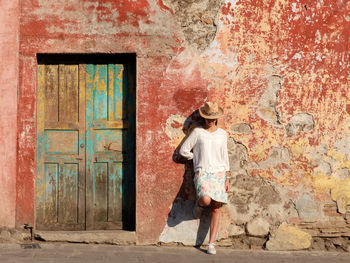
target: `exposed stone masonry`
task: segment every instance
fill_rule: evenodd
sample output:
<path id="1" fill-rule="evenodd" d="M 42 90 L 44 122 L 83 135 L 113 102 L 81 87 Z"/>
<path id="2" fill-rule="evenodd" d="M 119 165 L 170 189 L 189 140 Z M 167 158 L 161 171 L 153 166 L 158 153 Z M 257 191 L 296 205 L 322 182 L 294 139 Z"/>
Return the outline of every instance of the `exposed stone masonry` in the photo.
<path id="1" fill-rule="evenodd" d="M 181 25 L 182 31 L 189 46 L 195 51 L 200 52 L 207 48 L 209 44 L 214 40 L 217 29 L 216 21 L 216 16 L 223 2 L 219 0 L 205 0 L 201 1 L 191 0 L 163 0 L 164 4 L 173 10 L 178 20 Z"/>
<path id="2" fill-rule="evenodd" d="M 263 95 L 262 95 L 258 104 L 258 110 L 257 112 L 259 116 L 260 117 L 272 125 L 280 125 L 280 115 L 278 111 L 276 106 L 278 98 L 278 93 L 281 87 L 281 83 L 282 79 L 280 76 L 276 75 L 272 75 L 269 79 L 268 86 L 266 90 Z"/>
<path id="3" fill-rule="evenodd" d="M 292 136 L 296 135 L 297 132 L 307 132 L 311 131 L 314 127 L 315 123 L 314 122 L 313 116 L 310 114 L 304 113 L 301 113 L 294 115 L 286 126 L 286 132 L 288 136 Z"/>
<path id="4" fill-rule="evenodd" d="M 231 246 L 241 249 L 247 248 L 256 249 L 265 247 L 270 250 L 292 250 L 309 249 L 339 251 L 349 251 L 350 245 L 350 205 L 345 213 L 341 214 L 335 203 L 325 205 L 322 210 L 310 194 L 305 194 L 293 204 L 283 193 L 282 188 L 278 188 L 263 178 L 251 176 L 249 172 L 250 162 L 247 147 L 230 137 L 228 143 L 231 170 L 233 171 L 233 177 L 230 181 L 229 203 L 227 209 L 231 219 L 227 232 L 223 231 L 219 244 L 223 246 Z M 287 148 L 280 148 L 276 147 L 271 150 L 267 159 L 256 166 L 260 169 L 265 169 L 276 166 L 280 163 L 287 163 L 291 157 Z M 321 211 L 330 221 L 320 222 Z M 286 215 L 284 219 L 280 218 L 280 214 Z"/>

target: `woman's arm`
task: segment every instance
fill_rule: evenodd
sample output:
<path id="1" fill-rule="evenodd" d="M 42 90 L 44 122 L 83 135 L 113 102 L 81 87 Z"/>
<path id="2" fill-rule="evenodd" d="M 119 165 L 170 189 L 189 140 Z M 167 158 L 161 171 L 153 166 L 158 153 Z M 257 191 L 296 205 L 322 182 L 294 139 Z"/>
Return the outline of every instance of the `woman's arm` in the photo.
<path id="1" fill-rule="evenodd" d="M 189 160 L 193 159 L 193 154 L 191 151 L 195 144 L 197 140 L 197 138 L 196 129 L 194 129 L 182 145 L 179 151 L 180 155 L 181 155 L 187 159 Z"/>
<path id="2" fill-rule="evenodd" d="M 231 175 L 230 172 L 230 167 L 229 163 L 228 150 L 227 143 L 228 143 L 227 139 L 227 135 L 226 134 L 225 141 L 223 147 L 224 147 L 223 152 L 224 150 L 225 169 L 226 176 L 225 187 L 225 191 L 228 192 L 229 190 L 229 179 Z"/>
<path id="3" fill-rule="evenodd" d="M 229 172 L 230 170 L 229 158 L 228 153 L 228 149 L 227 145 L 228 141 L 227 139 L 227 135 L 226 133 L 225 139 L 223 143 L 223 151 L 225 167 L 225 172 Z"/>

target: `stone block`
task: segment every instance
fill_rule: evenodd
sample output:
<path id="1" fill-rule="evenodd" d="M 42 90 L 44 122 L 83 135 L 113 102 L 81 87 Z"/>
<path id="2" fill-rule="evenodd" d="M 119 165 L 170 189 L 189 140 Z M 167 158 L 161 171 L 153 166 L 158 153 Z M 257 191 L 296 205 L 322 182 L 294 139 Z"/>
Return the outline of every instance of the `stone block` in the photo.
<path id="1" fill-rule="evenodd" d="M 268 235 L 269 231 L 270 225 L 265 219 L 258 217 L 256 218 L 255 218 L 247 224 L 247 231 L 249 235 L 254 236 L 258 236 L 263 237 Z"/>
<path id="2" fill-rule="evenodd" d="M 318 218 L 320 213 L 319 210 L 318 205 L 313 198 L 309 195 L 305 194 L 296 202 L 296 208 L 300 219 L 305 222 L 316 222 Z"/>
<path id="3" fill-rule="evenodd" d="M 231 247 L 232 245 L 232 240 L 230 239 L 221 239 L 223 240 L 216 241 L 216 245 L 218 246 L 225 247 Z"/>
<path id="4" fill-rule="evenodd" d="M 266 248 L 269 250 L 283 251 L 284 250 L 301 250 L 310 248 L 312 239 L 312 236 L 296 227 L 285 225 L 287 224 L 281 224 L 274 234 L 269 240 L 266 245 Z"/>
<path id="5" fill-rule="evenodd" d="M 134 245 L 136 242 L 136 237 L 135 232 L 119 230 L 100 230 L 98 231 L 36 231 L 35 235 L 36 239 L 44 240 L 48 242 L 64 242 L 94 244 L 102 244 L 125 245 Z"/>
<path id="6" fill-rule="evenodd" d="M 232 224 L 229 227 L 228 231 L 228 235 L 231 236 L 239 236 L 245 234 L 245 231 L 243 227 L 241 226 L 236 225 Z"/>

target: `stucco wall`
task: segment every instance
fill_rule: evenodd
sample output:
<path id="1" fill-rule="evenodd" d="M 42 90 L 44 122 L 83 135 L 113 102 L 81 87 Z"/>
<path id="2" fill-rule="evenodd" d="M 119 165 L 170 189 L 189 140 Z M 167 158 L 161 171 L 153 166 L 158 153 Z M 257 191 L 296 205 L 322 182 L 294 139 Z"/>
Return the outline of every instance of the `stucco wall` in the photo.
<path id="1" fill-rule="evenodd" d="M 137 230 L 139 242 L 155 242 L 158 238 L 167 218 L 168 209 L 180 184 L 180 180 L 175 184 L 169 182 L 178 176 L 171 158 L 172 149 L 167 142 L 168 138 L 162 129 L 161 123 L 166 121 L 168 104 L 164 92 L 160 87 L 160 82 L 170 61 L 178 52 L 181 41 L 181 31 L 169 9 L 158 2 L 150 1 L 43 1 L 21 1 L 20 40 L 20 68 L 18 132 L 18 160 L 16 225 L 20 226 L 24 223 L 35 224 L 36 139 L 36 53 L 137 53 L 137 59 L 137 192 Z M 169 92 L 174 93 L 176 89 L 175 85 Z M 172 171 L 168 175 L 164 176 L 164 171 Z M 168 189 L 161 187 L 163 185 L 171 185 Z M 162 103 L 154 99 L 161 97 Z M 150 190 L 155 183 L 154 192 Z"/>
<path id="2" fill-rule="evenodd" d="M 16 184 L 16 165 L 17 109 L 18 68 L 18 42 L 19 14 L 18 1 L 1 1 L 0 5 L 0 92 L 0 162 L 1 166 L 0 171 L 0 226 L 14 227 L 15 223 Z"/>
<path id="3" fill-rule="evenodd" d="M 349 35 L 349 4 L 345 1 L 318 1 L 308 2 L 275 0 L 267 2 L 251 1 L 224 1 L 216 17 L 217 30 L 213 41 L 204 49 L 194 47 L 192 41 L 196 35 L 185 43 L 193 49 L 186 49 L 175 58 L 166 71 L 165 79 L 174 79 L 174 71 L 182 72 L 180 79 L 190 79 L 192 74 L 187 73 L 197 69 L 207 85 L 201 89 L 208 94 L 208 99 L 219 101 L 227 114 L 220 123 L 231 135 L 229 149 L 232 173 L 235 177 L 231 182 L 230 202 L 225 208 L 219 238 L 222 244 L 245 247 L 263 246 L 269 232 L 273 233 L 282 222 L 296 226 L 308 232 L 314 237 L 344 237 L 348 241 L 349 231 L 350 180 L 349 173 L 349 114 L 350 92 L 348 87 L 349 69 L 348 43 Z M 186 229 L 196 227 L 188 214 L 183 215 L 179 212 L 191 204 L 184 200 L 194 199 L 191 183 L 191 173 L 187 171 L 185 175 L 184 186 L 172 208 L 168 223 L 161 236 L 161 241 L 194 244 L 198 239 L 197 233 L 190 235 Z M 187 126 L 191 126 L 190 115 L 197 104 L 193 102 L 193 107 L 169 114 L 165 128 L 169 138 L 169 143 L 176 147 L 184 136 L 181 130 L 184 119 Z M 179 1 L 190 3 L 185 11 L 188 17 L 204 17 L 208 12 L 198 10 L 198 5 L 192 1 Z M 185 35 L 188 28 L 197 27 L 199 23 L 191 22 L 182 28 Z M 162 1 L 174 9 L 178 8 L 176 1 Z M 165 81 L 162 87 L 169 88 L 169 83 Z M 183 62 L 179 68 L 174 61 Z M 177 16 L 179 21 L 183 21 L 183 16 Z M 188 89 L 185 83 L 183 89 Z"/>
<path id="4" fill-rule="evenodd" d="M 21 2 L 19 111 L 18 124 L 17 225 L 27 222 L 34 223 L 35 213 L 36 130 L 35 126 L 36 84 L 36 53 L 118 53 L 135 52 L 137 56 L 137 192 L 136 232 L 139 243 L 176 242 L 191 244 L 204 238 L 208 222 L 192 220 L 189 215 L 194 198 L 190 165 L 184 165 L 174 152 L 189 129 L 198 124 L 199 119 L 193 112 L 207 100 L 218 100 L 227 114 L 218 124 L 227 130 L 231 138 L 229 147 L 232 172 L 235 177 L 231 182 L 230 203 L 223 208 L 223 218 L 219 235 L 222 244 L 234 245 L 238 236 L 245 246 L 262 246 L 269 232 L 273 233 L 282 222 L 309 230 L 314 237 L 336 221 L 347 236 L 348 230 L 350 193 L 349 162 L 349 130 L 350 96 L 347 85 L 348 73 L 349 4 L 345 1 L 322 0 L 304 4 L 299 1 L 184 1 L 161 0 L 123 1 L 89 1 L 85 0 L 63 1 L 32 0 Z M 261 225 L 261 229 L 252 230 L 251 225 Z M 253 241 L 248 236 L 257 237 Z"/>

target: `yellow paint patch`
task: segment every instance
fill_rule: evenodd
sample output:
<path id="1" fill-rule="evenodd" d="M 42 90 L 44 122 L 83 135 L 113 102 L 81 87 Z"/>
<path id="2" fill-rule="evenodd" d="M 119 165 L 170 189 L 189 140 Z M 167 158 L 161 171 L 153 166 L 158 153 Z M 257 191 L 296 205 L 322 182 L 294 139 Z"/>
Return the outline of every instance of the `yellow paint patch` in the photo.
<path id="1" fill-rule="evenodd" d="M 345 213 L 346 211 L 346 206 L 350 204 L 350 178 L 340 179 L 324 175 L 321 173 L 316 174 L 318 175 L 312 176 L 312 180 L 313 186 L 316 191 L 324 192 L 330 189 L 332 200 L 333 200 L 337 203 L 338 209 L 340 213 Z"/>
<path id="2" fill-rule="evenodd" d="M 325 174 L 319 173 L 318 174 L 311 176 L 311 180 L 314 188 L 315 188 L 315 190 L 323 192 L 336 186 L 339 182 L 339 180 L 333 177 L 324 175 Z"/>
<path id="3" fill-rule="evenodd" d="M 338 152 L 335 150 L 330 150 L 328 153 L 328 155 L 332 157 L 334 159 L 341 163 L 343 162 L 344 155 L 340 152 Z"/>
<path id="4" fill-rule="evenodd" d="M 346 178 L 346 179 L 341 180 L 341 182 L 335 185 L 331 190 L 331 196 L 333 200 L 337 202 L 337 206 L 340 213 L 345 214 L 347 210 L 347 206 L 350 205 L 350 178 Z"/>
<path id="5" fill-rule="evenodd" d="M 117 77 L 119 81 L 120 79 L 121 81 L 123 74 L 124 68 L 122 68 L 119 72 Z"/>
<path id="6" fill-rule="evenodd" d="M 253 153 L 256 158 L 255 157 L 255 161 L 259 161 L 263 160 L 267 158 L 267 152 L 266 147 L 268 147 L 264 144 L 258 144 L 257 147 L 254 148 L 254 152 Z"/>
<path id="7" fill-rule="evenodd" d="M 298 144 L 293 145 L 291 147 L 291 151 L 294 156 L 294 157 L 298 158 L 303 152 L 303 147 L 300 145 Z"/>
<path id="8" fill-rule="evenodd" d="M 309 145 L 308 140 L 306 137 L 302 137 L 297 140 L 293 141 L 289 147 L 291 151 L 294 158 L 298 158 L 301 157 L 302 154 L 308 151 L 308 149 L 306 149 L 308 146 Z"/>
<path id="9" fill-rule="evenodd" d="M 341 168 L 346 168 L 350 170 L 350 160 L 348 160 L 343 162 L 342 161 Z"/>

